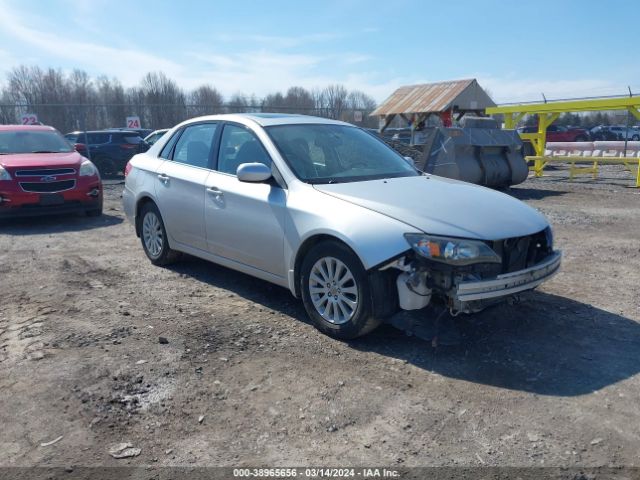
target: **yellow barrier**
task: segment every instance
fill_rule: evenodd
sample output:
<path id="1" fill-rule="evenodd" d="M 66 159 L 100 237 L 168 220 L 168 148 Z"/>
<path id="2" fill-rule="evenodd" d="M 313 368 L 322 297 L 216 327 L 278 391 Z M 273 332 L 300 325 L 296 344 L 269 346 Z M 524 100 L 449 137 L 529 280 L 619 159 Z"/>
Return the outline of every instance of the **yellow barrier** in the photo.
<path id="1" fill-rule="evenodd" d="M 640 96 L 636 96 L 573 100 L 520 104 L 504 105 L 485 108 L 486 113 L 490 115 L 500 114 L 504 116 L 504 124 L 506 129 L 514 129 L 521 120 L 527 115 L 537 115 L 538 119 L 537 133 L 520 133 L 521 139 L 530 141 L 537 155 L 526 158 L 534 161 L 533 170 L 536 176 L 542 176 L 545 165 L 551 161 L 564 162 L 580 161 L 594 164 L 589 168 L 572 166 L 571 175 L 580 171 L 587 171 L 597 177 L 597 163 L 605 163 L 624 164 L 631 172 L 630 161 L 623 158 L 601 157 L 590 157 L 590 161 L 582 157 L 574 157 L 568 156 L 550 157 L 545 155 L 546 137 L 547 128 L 556 120 L 561 113 L 572 112 L 621 110 L 627 111 L 640 121 Z M 640 187 L 640 164 L 636 176 L 636 187 Z"/>
<path id="2" fill-rule="evenodd" d="M 596 180 L 598 173 L 598 164 L 613 164 L 624 165 L 627 170 L 636 176 L 636 182 L 635 187 L 640 188 L 640 158 L 635 157 L 623 157 L 601 156 L 594 157 L 572 156 L 528 156 L 524 158 L 528 161 L 534 161 L 534 166 L 529 169 L 534 172 L 537 177 L 541 176 L 545 166 L 549 163 L 553 162 L 558 163 L 570 163 L 570 179 L 573 179 L 575 173 L 591 173 Z M 576 167 L 575 163 L 582 164 L 592 164 L 592 167 Z M 637 161 L 637 165 L 633 164 Z"/>

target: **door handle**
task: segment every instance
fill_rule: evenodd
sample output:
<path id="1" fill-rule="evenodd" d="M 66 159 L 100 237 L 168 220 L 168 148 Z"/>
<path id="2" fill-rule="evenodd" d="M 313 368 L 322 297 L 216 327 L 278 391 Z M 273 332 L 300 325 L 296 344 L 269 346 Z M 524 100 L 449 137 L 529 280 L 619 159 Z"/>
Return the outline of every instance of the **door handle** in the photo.
<path id="1" fill-rule="evenodd" d="M 161 182 L 165 183 L 165 184 L 169 182 L 170 178 L 170 177 L 165 174 L 158 174 L 157 177 Z"/>
<path id="2" fill-rule="evenodd" d="M 210 187 L 206 188 L 207 192 L 217 197 L 222 196 L 223 194 L 223 192 L 216 187 Z"/>

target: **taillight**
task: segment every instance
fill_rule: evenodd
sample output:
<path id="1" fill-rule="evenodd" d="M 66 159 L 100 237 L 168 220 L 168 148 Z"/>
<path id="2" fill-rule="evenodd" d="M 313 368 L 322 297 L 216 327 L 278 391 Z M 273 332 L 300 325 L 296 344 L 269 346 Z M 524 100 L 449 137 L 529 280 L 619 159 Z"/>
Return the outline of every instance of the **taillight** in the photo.
<path id="1" fill-rule="evenodd" d="M 127 163 L 124 170 L 124 176 L 127 177 L 132 168 L 131 162 L 127 162 Z"/>
<path id="2" fill-rule="evenodd" d="M 135 149 L 139 146 L 136 144 L 120 144 L 121 148 L 129 150 L 131 149 Z"/>

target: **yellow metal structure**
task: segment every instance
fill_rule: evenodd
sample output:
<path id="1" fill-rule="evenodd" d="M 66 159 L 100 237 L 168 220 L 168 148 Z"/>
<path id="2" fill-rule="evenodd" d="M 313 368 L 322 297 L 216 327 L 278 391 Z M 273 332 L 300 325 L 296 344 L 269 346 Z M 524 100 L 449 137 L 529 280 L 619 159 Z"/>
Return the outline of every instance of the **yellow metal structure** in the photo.
<path id="1" fill-rule="evenodd" d="M 549 162 L 556 161 L 568 162 L 572 164 L 571 179 L 575 173 L 585 172 L 592 173 L 596 178 L 599 163 L 606 163 L 623 164 L 630 170 L 631 159 L 623 157 L 591 157 L 587 162 L 592 163 L 592 167 L 575 167 L 575 162 L 586 163 L 587 157 L 553 157 L 545 156 L 546 136 L 547 128 L 558 118 L 561 113 L 570 112 L 579 112 L 625 110 L 631 113 L 636 119 L 640 121 L 640 96 L 631 96 L 627 97 L 619 97 L 534 103 L 506 105 L 485 108 L 488 115 L 500 114 L 504 115 L 505 128 L 512 129 L 527 115 L 538 115 L 538 131 L 534 133 L 524 133 L 520 135 L 522 139 L 530 141 L 537 155 L 526 158 L 535 162 L 532 169 L 537 177 L 542 176 L 544 168 Z M 636 177 L 636 187 L 640 187 L 640 159 L 638 162 Z"/>

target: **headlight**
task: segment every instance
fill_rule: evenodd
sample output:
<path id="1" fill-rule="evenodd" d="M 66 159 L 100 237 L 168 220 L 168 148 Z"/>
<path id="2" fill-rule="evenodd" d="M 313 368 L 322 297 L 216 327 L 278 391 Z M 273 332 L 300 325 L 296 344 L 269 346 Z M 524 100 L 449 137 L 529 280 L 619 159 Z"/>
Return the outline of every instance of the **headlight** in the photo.
<path id="1" fill-rule="evenodd" d="M 95 166 L 91 161 L 87 160 L 86 160 L 82 162 L 82 163 L 79 170 L 79 175 L 82 176 L 97 176 L 98 172 Z"/>
<path id="2" fill-rule="evenodd" d="M 408 242 L 416 253 L 423 257 L 431 260 L 448 264 L 460 266 L 478 263 L 501 263 L 501 258 L 488 246 L 484 242 L 475 240 L 443 237 L 421 234 L 406 233 L 405 237 Z"/>
<path id="3" fill-rule="evenodd" d="M 10 180 L 12 179 L 8 171 L 2 167 L 0 165 L 0 180 Z"/>

